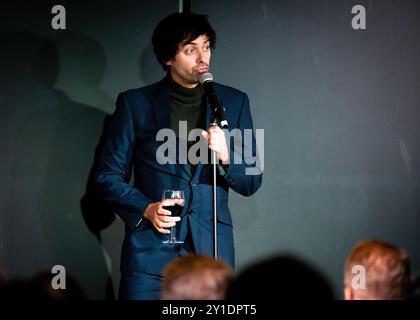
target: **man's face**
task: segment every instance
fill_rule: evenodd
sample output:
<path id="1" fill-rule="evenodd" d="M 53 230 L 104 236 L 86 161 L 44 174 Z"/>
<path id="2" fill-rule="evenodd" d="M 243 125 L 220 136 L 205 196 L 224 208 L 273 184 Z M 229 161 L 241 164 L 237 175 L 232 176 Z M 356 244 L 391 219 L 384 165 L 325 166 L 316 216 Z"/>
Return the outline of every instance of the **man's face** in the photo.
<path id="1" fill-rule="evenodd" d="M 174 81 L 183 86 L 189 88 L 195 87 L 198 83 L 199 75 L 203 73 L 208 72 L 211 54 L 209 39 L 206 35 L 201 35 L 192 41 L 181 46 L 173 59 L 172 59 L 166 63 L 169 67 L 171 76 Z"/>

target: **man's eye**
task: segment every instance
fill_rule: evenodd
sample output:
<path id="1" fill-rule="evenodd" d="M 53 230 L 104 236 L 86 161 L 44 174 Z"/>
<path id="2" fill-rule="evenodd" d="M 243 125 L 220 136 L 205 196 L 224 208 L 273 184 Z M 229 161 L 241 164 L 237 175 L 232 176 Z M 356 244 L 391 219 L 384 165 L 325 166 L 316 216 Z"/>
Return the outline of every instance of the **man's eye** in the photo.
<path id="1" fill-rule="evenodd" d="M 204 51 L 208 51 L 210 49 L 210 45 L 206 45 L 204 48 Z"/>
<path id="2" fill-rule="evenodd" d="M 192 54 L 194 50 L 193 48 L 190 48 L 184 51 L 186 52 L 184 53 L 188 54 Z"/>

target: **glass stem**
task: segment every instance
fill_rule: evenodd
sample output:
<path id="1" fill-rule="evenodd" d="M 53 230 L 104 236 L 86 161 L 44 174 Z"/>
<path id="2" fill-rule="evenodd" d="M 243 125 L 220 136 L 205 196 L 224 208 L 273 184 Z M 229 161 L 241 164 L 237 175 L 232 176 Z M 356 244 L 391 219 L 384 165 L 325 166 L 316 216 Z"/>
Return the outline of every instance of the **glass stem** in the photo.
<path id="1" fill-rule="evenodd" d="M 170 230 L 171 231 L 170 238 L 171 236 L 170 241 L 171 242 L 175 242 L 176 240 L 176 231 L 175 227 L 171 227 Z"/>

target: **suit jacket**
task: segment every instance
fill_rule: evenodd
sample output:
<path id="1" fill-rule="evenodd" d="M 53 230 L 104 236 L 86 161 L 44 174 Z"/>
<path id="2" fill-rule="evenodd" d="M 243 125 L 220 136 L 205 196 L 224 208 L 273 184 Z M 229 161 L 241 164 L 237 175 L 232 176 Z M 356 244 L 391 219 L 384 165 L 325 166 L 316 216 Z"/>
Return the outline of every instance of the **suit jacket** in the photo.
<path id="1" fill-rule="evenodd" d="M 155 140 L 159 129 L 170 128 L 170 102 L 168 80 L 165 78 L 159 82 L 139 89 L 130 90 L 119 94 L 116 108 L 108 127 L 104 148 L 101 154 L 99 166 L 95 175 L 95 183 L 101 195 L 125 223 L 126 234 L 123 243 L 121 262 L 121 270 L 124 274 L 139 271 L 155 274 L 161 274 L 166 264 L 177 256 L 177 248 L 161 244 L 169 235 L 159 233 L 150 222 L 143 217 L 143 212 L 149 203 L 160 201 L 164 189 L 179 189 L 184 191 L 186 201 L 181 215 L 180 230 L 180 238 L 185 239 L 189 227 L 196 252 L 211 256 L 213 252 L 213 234 L 212 165 L 200 163 L 192 176 L 189 164 L 183 164 L 176 154 L 177 163 L 159 164 L 156 155 L 158 149 L 164 142 Z M 217 183 L 218 231 L 218 254 L 221 259 L 234 267 L 234 251 L 231 214 L 228 207 L 228 194 L 230 188 L 246 197 L 255 193 L 262 183 L 262 175 L 245 175 L 245 168 L 249 166 L 245 161 L 246 153 L 242 154 L 242 164 L 233 164 L 233 142 L 231 148 L 231 164 L 223 176 L 218 175 Z M 225 106 L 225 115 L 229 122 L 230 128 L 249 129 L 253 127 L 247 95 L 233 88 L 214 83 L 215 90 Z M 211 111 L 207 104 L 206 117 L 208 126 L 210 122 Z M 255 140 L 252 134 L 253 143 L 252 148 L 255 153 Z"/>

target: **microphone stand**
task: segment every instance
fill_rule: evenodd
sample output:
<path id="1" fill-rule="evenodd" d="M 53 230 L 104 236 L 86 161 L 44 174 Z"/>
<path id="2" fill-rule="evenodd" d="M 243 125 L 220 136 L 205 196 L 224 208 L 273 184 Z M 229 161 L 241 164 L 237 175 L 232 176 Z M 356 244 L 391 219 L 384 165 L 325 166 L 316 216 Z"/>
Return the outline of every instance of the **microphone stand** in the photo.
<path id="1" fill-rule="evenodd" d="M 217 174 L 216 167 L 217 163 L 216 158 L 216 152 L 213 150 L 211 150 L 211 159 L 213 175 L 212 193 L 213 197 L 213 255 L 214 259 L 218 260 L 218 247 L 217 226 Z M 210 126 L 217 126 L 216 119 L 216 115 L 213 108 L 212 108 L 208 105 L 212 111 L 211 121 Z"/>
<path id="2" fill-rule="evenodd" d="M 218 259 L 218 246 L 217 223 L 217 172 L 216 168 L 217 164 L 216 152 L 213 150 L 211 150 L 211 162 L 213 166 L 213 185 L 212 189 L 213 197 L 213 255 L 216 260 Z M 212 113 L 211 126 L 217 126 L 216 119 L 216 115 L 213 109 L 211 107 Z M 223 126 L 224 130 L 228 128 L 227 121 Z"/>
<path id="3" fill-rule="evenodd" d="M 211 159 L 213 166 L 213 255 L 216 260 L 218 259 L 218 247 L 217 228 L 217 176 L 216 167 L 217 163 L 216 158 L 216 152 L 213 150 L 211 150 Z M 213 125 L 215 122 L 211 124 Z"/>
<path id="4" fill-rule="evenodd" d="M 219 102 L 214 89 L 211 83 L 213 80 L 213 76 L 209 73 L 204 73 L 199 76 L 199 82 L 203 85 L 206 92 L 207 100 L 207 107 L 210 107 L 211 112 L 211 126 L 217 126 L 216 119 L 220 120 L 222 128 L 228 128 L 228 123 L 224 115 L 224 109 L 222 101 Z M 218 239 L 217 232 L 217 172 L 216 168 L 217 164 L 216 152 L 213 150 L 211 150 L 211 161 L 213 165 L 213 186 L 212 190 L 213 194 L 213 255 L 215 259 L 218 259 Z"/>

